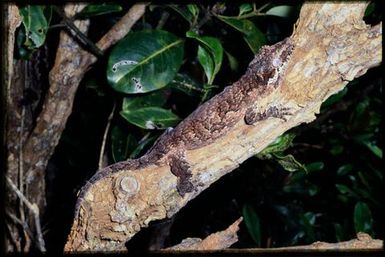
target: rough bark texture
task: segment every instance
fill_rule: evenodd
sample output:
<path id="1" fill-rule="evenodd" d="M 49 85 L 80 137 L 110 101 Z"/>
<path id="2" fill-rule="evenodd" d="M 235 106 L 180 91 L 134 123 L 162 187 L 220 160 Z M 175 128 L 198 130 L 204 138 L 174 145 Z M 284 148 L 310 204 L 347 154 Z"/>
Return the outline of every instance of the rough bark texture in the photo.
<path id="1" fill-rule="evenodd" d="M 23 74 L 19 76 L 19 71 L 15 77 L 14 70 L 24 69 L 25 67 L 22 62 L 17 62 L 13 60 L 14 52 L 15 37 L 14 35 L 17 28 L 21 23 L 21 19 L 18 8 L 14 4 L 10 4 L 7 6 L 3 6 L 4 10 L 3 9 L 5 24 L 4 30 L 6 37 L 4 43 L 4 48 L 5 48 L 3 61 L 4 63 L 4 71 L 5 71 L 3 79 L 3 95 L 5 98 L 6 111 L 5 116 L 4 130 L 7 155 L 7 174 L 12 181 L 19 186 L 19 173 L 20 155 L 21 151 L 20 147 L 20 143 L 25 141 L 25 131 L 27 126 L 22 125 L 25 115 L 23 115 L 22 108 L 19 103 L 23 95 L 24 83 Z M 21 215 L 25 215 L 18 212 L 23 209 L 19 207 L 19 203 L 15 194 L 9 190 L 6 190 L 6 212 Z M 6 251 L 21 250 L 21 244 L 16 242 L 10 242 L 7 236 L 6 245 Z M 8 226 L 8 232 L 13 238 L 17 238 L 20 235 L 16 224 L 15 226 Z M 16 207 L 11 211 L 10 206 Z M 19 84 L 15 86 L 16 82 Z"/>
<path id="2" fill-rule="evenodd" d="M 289 129 L 302 123 L 314 120 L 322 102 L 345 87 L 348 82 L 363 74 L 370 68 L 380 64 L 382 51 L 381 45 L 382 35 L 381 24 L 371 27 L 362 20 L 367 3 L 340 4 L 336 3 L 310 3 L 303 6 L 294 31 L 291 37 L 275 45 L 262 48 L 250 64 L 245 74 L 235 83 L 201 106 L 173 130 L 165 133 L 147 154 L 139 159 L 118 163 L 97 172 L 81 190 L 76 207 L 74 223 L 64 251 L 105 250 L 125 250 L 124 244 L 150 222 L 172 216 L 192 199 L 221 177 L 236 168 L 241 163 L 263 149 L 277 137 Z"/>

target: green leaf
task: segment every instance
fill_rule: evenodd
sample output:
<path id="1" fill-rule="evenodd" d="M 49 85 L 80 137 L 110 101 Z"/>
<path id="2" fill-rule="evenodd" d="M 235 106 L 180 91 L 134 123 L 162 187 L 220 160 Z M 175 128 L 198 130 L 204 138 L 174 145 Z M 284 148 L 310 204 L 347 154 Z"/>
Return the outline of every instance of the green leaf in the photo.
<path id="1" fill-rule="evenodd" d="M 373 220 L 371 212 L 367 204 L 363 202 L 357 202 L 354 209 L 354 221 L 355 229 L 356 233 L 361 232 L 365 232 L 371 234 L 373 234 L 372 225 L 373 227 Z"/>
<path id="2" fill-rule="evenodd" d="M 125 134 L 121 128 L 117 126 L 115 126 L 111 131 L 111 143 L 112 155 L 114 162 L 118 162 L 120 161 L 127 160 L 129 156 L 130 153 L 134 150 L 138 143 L 137 142 L 135 138 L 132 134 Z"/>
<path id="3" fill-rule="evenodd" d="M 293 172 L 302 170 L 306 171 L 306 167 L 295 159 L 293 155 L 283 155 L 276 153 L 273 154 L 277 161 L 286 171 Z"/>
<path id="4" fill-rule="evenodd" d="M 217 39 L 213 37 L 205 36 L 201 37 L 194 32 L 190 31 L 187 31 L 186 34 L 187 37 L 196 39 L 200 44 L 198 48 L 198 59 L 200 63 L 204 69 L 206 76 L 208 80 L 208 84 L 212 84 L 214 80 L 216 75 L 219 71 L 222 64 L 223 56 L 223 48 L 221 42 Z"/>
<path id="5" fill-rule="evenodd" d="M 359 198 L 361 198 L 356 194 L 358 193 L 356 193 L 347 186 L 342 184 L 337 184 L 335 185 L 337 189 L 341 194 L 345 195 L 345 194 L 349 196 L 352 196 L 358 199 Z"/>
<path id="6" fill-rule="evenodd" d="M 242 209 L 242 214 L 244 218 L 245 223 L 249 233 L 258 247 L 262 246 L 261 245 L 261 229 L 260 220 L 257 214 L 254 209 L 250 206 L 248 205 L 244 205 Z"/>
<path id="7" fill-rule="evenodd" d="M 353 170 L 353 165 L 351 164 L 346 164 L 341 166 L 340 166 L 337 171 L 337 175 L 339 176 L 343 176 L 347 174 L 351 171 Z"/>
<path id="8" fill-rule="evenodd" d="M 118 12 L 122 10 L 122 8 L 121 6 L 117 4 L 112 4 L 104 3 L 102 4 L 88 4 L 81 12 L 76 15 L 77 18 L 87 18 L 111 13 Z"/>
<path id="9" fill-rule="evenodd" d="M 227 56 L 230 68 L 233 71 L 237 71 L 238 69 L 238 65 L 239 67 L 237 59 L 232 55 L 229 52 L 225 51 L 226 56 Z"/>
<path id="10" fill-rule="evenodd" d="M 222 21 L 244 34 L 244 39 L 254 54 L 256 54 L 261 46 L 265 45 L 267 41 L 266 40 L 265 36 L 254 24 L 254 23 L 248 20 L 244 19 L 237 19 L 235 18 L 218 15 L 215 17 L 217 17 Z"/>
<path id="11" fill-rule="evenodd" d="M 180 119 L 177 115 L 168 110 L 157 107 L 146 107 L 132 111 L 122 110 L 120 113 L 122 117 L 132 124 L 144 129 L 165 129 L 174 126 L 179 123 Z"/>
<path id="12" fill-rule="evenodd" d="M 211 98 L 213 94 L 213 89 L 218 88 L 218 86 L 208 84 L 204 84 L 203 86 L 203 90 L 204 92 L 201 98 L 201 103 L 202 103 Z"/>
<path id="13" fill-rule="evenodd" d="M 306 232 L 306 236 L 310 238 L 311 241 L 315 241 L 316 238 L 314 229 L 314 225 L 316 220 L 317 214 L 316 214 L 312 212 L 306 212 L 301 218 L 301 222 Z"/>
<path id="14" fill-rule="evenodd" d="M 208 84 L 212 84 L 214 72 L 214 62 L 209 52 L 204 48 L 200 46 L 198 46 L 198 58 L 199 62 L 203 68 L 205 72 L 208 82 Z"/>
<path id="15" fill-rule="evenodd" d="M 19 11 L 22 18 L 22 21 L 25 32 L 25 36 L 23 44 L 26 48 L 30 50 L 38 48 L 44 44 L 46 38 L 46 34 L 48 29 L 48 22 L 45 15 L 44 16 L 44 11 L 45 7 L 37 5 L 27 5 L 20 8 Z"/>
<path id="16" fill-rule="evenodd" d="M 259 153 L 257 155 L 258 158 L 263 159 L 268 159 L 273 158 L 271 154 L 275 153 L 279 153 L 284 151 L 291 146 L 292 142 L 296 135 L 292 133 L 287 133 L 278 137 L 268 146 Z"/>
<path id="17" fill-rule="evenodd" d="M 197 82 L 188 75 L 186 74 L 178 73 L 174 78 L 169 84 L 170 87 L 174 88 L 183 92 L 188 95 L 193 96 L 195 96 L 200 95 L 204 93 L 203 86 Z"/>
<path id="18" fill-rule="evenodd" d="M 140 108 L 147 107 L 157 106 L 159 107 L 164 105 L 167 101 L 167 92 L 164 90 L 159 90 L 152 92 L 141 95 L 136 95 L 125 97 L 123 98 L 122 109 L 123 111 L 127 112 L 134 111 Z"/>
<path id="19" fill-rule="evenodd" d="M 283 5 L 279 6 L 277 6 L 270 9 L 265 13 L 268 15 L 270 15 L 282 17 L 289 17 L 293 10 L 294 9 L 293 6 Z"/>
<path id="20" fill-rule="evenodd" d="M 364 17 L 366 17 L 370 15 L 374 12 L 376 5 L 375 7 L 375 2 L 371 2 L 367 7 L 364 14 Z"/>
<path id="21" fill-rule="evenodd" d="M 131 32 L 115 46 L 109 57 L 107 68 L 107 78 L 110 85 L 117 91 L 125 93 L 143 93 L 153 91 L 162 88 L 172 81 L 179 69 L 182 63 L 183 57 L 183 40 L 168 32 L 160 30 L 145 30 L 147 31 Z"/>
<path id="22" fill-rule="evenodd" d="M 200 11 L 196 4 L 189 4 L 188 3 L 187 8 L 192 15 L 194 17 L 198 17 Z"/>
<path id="23" fill-rule="evenodd" d="M 365 142 L 365 144 L 370 151 L 379 158 L 382 159 L 383 153 L 382 149 L 381 149 L 376 145 L 371 142 Z"/>
<path id="24" fill-rule="evenodd" d="M 245 4 L 241 4 L 239 8 L 239 12 L 238 16 L 240 16 L 247 13 L 251 12 L 253 9 L 252 4 L 246 3 Z"/>

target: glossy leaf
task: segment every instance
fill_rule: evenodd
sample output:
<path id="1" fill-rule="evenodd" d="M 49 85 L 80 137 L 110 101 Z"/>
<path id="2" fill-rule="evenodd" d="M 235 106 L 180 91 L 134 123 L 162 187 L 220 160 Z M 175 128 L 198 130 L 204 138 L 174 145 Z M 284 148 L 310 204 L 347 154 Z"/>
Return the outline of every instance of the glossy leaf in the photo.
<path id="1" fill-rule="evenodd" d="M 189 75 L 185 74 L 178 73 L 169 85 L 171 87 L 179 90 L 190 96 L 195 96 L 200 95 L 204 93 L 203 86 L 191 78 Z"/>
<path id="2" fill-rule="evenodd" d="M 268 159 L 273 158 L 271 154 L 275 153 L 279 153 L 282 152 L 291 146 L 292 142 L 295 137 L 295 134 L 291 133 L 286 133 L 276 138 L 272 143 L 259 153 L 257 155 L 258 158 L 263 159 Z"/>
<path id="3" fill-rule="evenodd" d="M 364 17 L 366 17 L 370 15 L 374 12 L 376 6 L 375 2 L 371 2 L 367 7 L 364 14 Z"/>
<path id="4" fill-rule="evenodd" d="M 196 4 L 189 4 L 188 3 L 187 8 L 192 15 L 192 16 L 196 18 L 197 17 L 198 17 L 200 11 Z"/>
<path id="5" fill-rule="evenodd" d="M 218 18 L 227 24 L 244 34 L 244 39 L 254 54 L 258 52 L 259 48 L 267 43 L 266 40 L 265 36 L 254 24 L 254 23 L 248 20 L 244 19 L 236 19 L 236 18 L 217 15 Z"/>
<path id="6" fill-rule="evenodd" d="M 356 233 L 361 232 L 365 232 L 371 234 L 372 234 L 373 219 L 372 216 L 371 212 L 367 204 L 363 202 L 359 202 L 355 205 L 354 212 L 354 219 L 355 231 Z"/>
<path id="7" fill-rule="evenodd" d="M 242 209 L 242 214 L 244 218 L 245 223 L 249 233 L 256 244 L 258 248 L 259 247 L 261 246 L 261 229 L 260 220 L 257 214 L 254 209 L 250 206 L 248 205 L 244 205 Z"/>
<path id="8" fill-rule="evenodd" d="M 164 129 L 175 126 L 180 121 L 179 117 L 170 111 L 162 108 L 156 107 L 146 107 L 132 111 L 122 110 L 120 113 L 122 117 L 132 124 L 144 129 Z"/>
<path id="9" fill-rule="evenodd" d="M 194 32 L 188 31 L 186 34 L 187 37 L 196 39 L 200 44 L 198 47 L 198 59 L 204 70 L 208 80 L 207 84 L 212 84 L 214 80 L 216 75 L 219 71 L 221 67 L 223 58 L 223 49 L 222 45 L 219 40 L 213 37 L 205 36 L 201 37 Z"/>
<path id="10" fill-rule="evenodd" d="M 240 16 L 247 13 L 251 12 L 253 9 L 252 4 L 246 3 L 245 4 L 241 4 L 239 8 L 239 12 L 238 16 Z"/>
<path id="11" fill-rule="evenodd" d="M 117 126 L 116 126 L 112 128 L 111 133 L 111 141 L 112 157 L 115 163 L 121 161 L 129 159 L 128 158 L 130 153 L 134 150 L 137 145 L 137 142 L 135 138 L 132 134 L 125 134 L 121 128 Z"/>
<path id="12" fill-rule="evenodd" d="M 283 5 L 279 5 L 281 6 L 277 6 L 270 9 L 265 13 L 268 15 L 270 15 L 282 17 L 289 17 L 293 10 L 293 6 Z"/>
<path id="13" fill-rule="evenodd" d="M 380 148 L 376 145 L 371 142 L 366 142 L 364 143 L 367 148 L 376 156 L 381 159 L 382 159 L 383 153 L 382 149 Z"/>
<path id="14" fill-rule="evenodd" d="M 355 192 L 348 187 L 348 186 L 341 184 L 337 184 L 335 185 L 337 189 L 341 194 L 349 196 L 352 196 L 358 199 L 359 197 L 356 192 Z"/>
<path id="15" fill-rule="evenodd" d="M 168 98 L 167 94 L 168 93 L 163 90 L 158 90 L 156 91 L 141 95 L 137 95 L 125 97 L 123 98 L 122 109 L 124 111 L 134 111 L 140 108 L 146 107 L 157 106 L 162 106 L 167 102 L 167 98 Z"/>
<path id="16" fill-rule="evenodd" d="M 314 226 L 316 220 L 317 214 L 316 214 L 312 212 L 306 212 L 301 218 L 301 223 L 304 228 L 307 237 L 309 237 L 311 241 L 315 241 L 316 239 L 315 233 Z"/>
<path id="17" fill-rule="evenodd" d="M 172 81 L 179 69 L 182 63 L 183 57 L 183 40 L 168 32 L 160 30 L 148 30 L 130 33 L 115 46 L 109 57 L 107 68 L 107 78 L 110 85 L 117 91 L 125 93 L 143 93 L 153 91 L 162 88 Z"/>
<path id="18" fill-rule="evenodd" d="M 22 18 L 22 22 L 25 32 L 25 36 L 23 44 L 27 49 L 34 49 L 38 48 L 44 44 L 46 38 L 46 34 L 48 29 L 48 22 L 44 14 L 45 6 L 33 5 L 27 5 L 19 9 L 20 14 Z"/>
<path id="19" fill-rule="evenodd" d="M 274 156 L 277 161 L 286 171 L 293 172 L 302 170 L 307 171 L 305 166 L 296 160 L 293 155 L 289 154 L 290 155 L 284 155 L 276 153 L 274 153 Z"/>
<path id="20" fill-rule="evenodd" d="M 214 70 L 214 62 L 209 52 L 204 48 L 200 46 L 198 46 L 198 58 L 199 62 L 203 68 L 208 81 L 208 84 L 211 84 L 213 80 Z"/>
<path id="21" fill-rule="evenodd" d="M 337 171 L 337 175 L 339 176 L 343 176 L 347 174 L 351 171 L 353 170 L 353 165 L 349 163 L 350 164 L 346 164 L 339 167 Z"/>
<path id="22" fill-rule="evenodd" d="M 225 51 L 226 56 L 227 56 L 230 68 L 233 71 L 237 71 L 238 69 L 239 64 L 238 63 L 237 59 L 229 53 L 230 52 Z"/>
<path id="23" fill-rule="evenodd" d="M 89 4 L 77 15 L 77 18 L 87 18 L 111 13 L 118 12 L 122 10 L 122 8 L 121 6 L 117 4 L 112 4 L 105 3 L 101 4 Z"/>
<path id="24" fill-rule="evenodd" d="M 213 94 L 213 89 L 218 88 L 218 86 L 208 84 L 204 84 L 203 86 L 203 90 L 204 92 L 201 98 L 201 103 L 202 103 L 211 98 Z"/>

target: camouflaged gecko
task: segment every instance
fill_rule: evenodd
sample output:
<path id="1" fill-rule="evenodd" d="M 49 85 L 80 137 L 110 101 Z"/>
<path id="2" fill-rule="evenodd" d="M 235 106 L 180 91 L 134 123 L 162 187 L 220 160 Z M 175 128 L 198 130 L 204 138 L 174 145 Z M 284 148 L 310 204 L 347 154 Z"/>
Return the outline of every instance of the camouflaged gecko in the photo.
<path id="1" fill-rule="evenodd" d="M 185 194 L 193 191 L 194 187 L 190 180 L 192 176 L 189 164 L 185 158 L 185 151 L 199 148 L 210 144 L 230 131 L 236 123 L 243 119 L 246 125 L 252 125 L 259 121 L 272 117 L 279 118 L 285 120 L 285 115 L 290 115 L 287 109 L 271 106 L 261 112 L 255 111 L 254 105 L 259 99 L 278 87 L 283 73 L 294 47 L 290 39 L 286 39 L 272 46 L 264 46 L 249 65 L 245 74 L 236 82 L 200 106 L 174 129 L 168 130 L 156 141 L 154 145 L 145 155 L 138 159 L 126 161 L 114 164 L 101 170 L 94 175 L 80 191 L 77 204 L 75 208 L 76 215 L 86 192 L 93 184 L 112 173 L 123 169 L 128 170 L 140 169 L 149 165 L 165 161 L 170 167 L 171 172 L 178 177 L 177 188 L 178 192 L 182 198 Z"/>

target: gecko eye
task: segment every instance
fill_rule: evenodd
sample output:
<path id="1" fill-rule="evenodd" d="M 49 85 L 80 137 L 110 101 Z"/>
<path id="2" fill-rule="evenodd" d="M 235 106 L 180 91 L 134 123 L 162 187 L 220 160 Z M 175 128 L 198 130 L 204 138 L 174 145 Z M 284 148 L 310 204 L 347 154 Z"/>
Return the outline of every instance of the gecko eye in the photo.
<path id="1" fill-rule="evenodd" d="M 41 28 L 36 31 L 40 34 L 44 33 L 43 32 L 43 29 Z"/>

